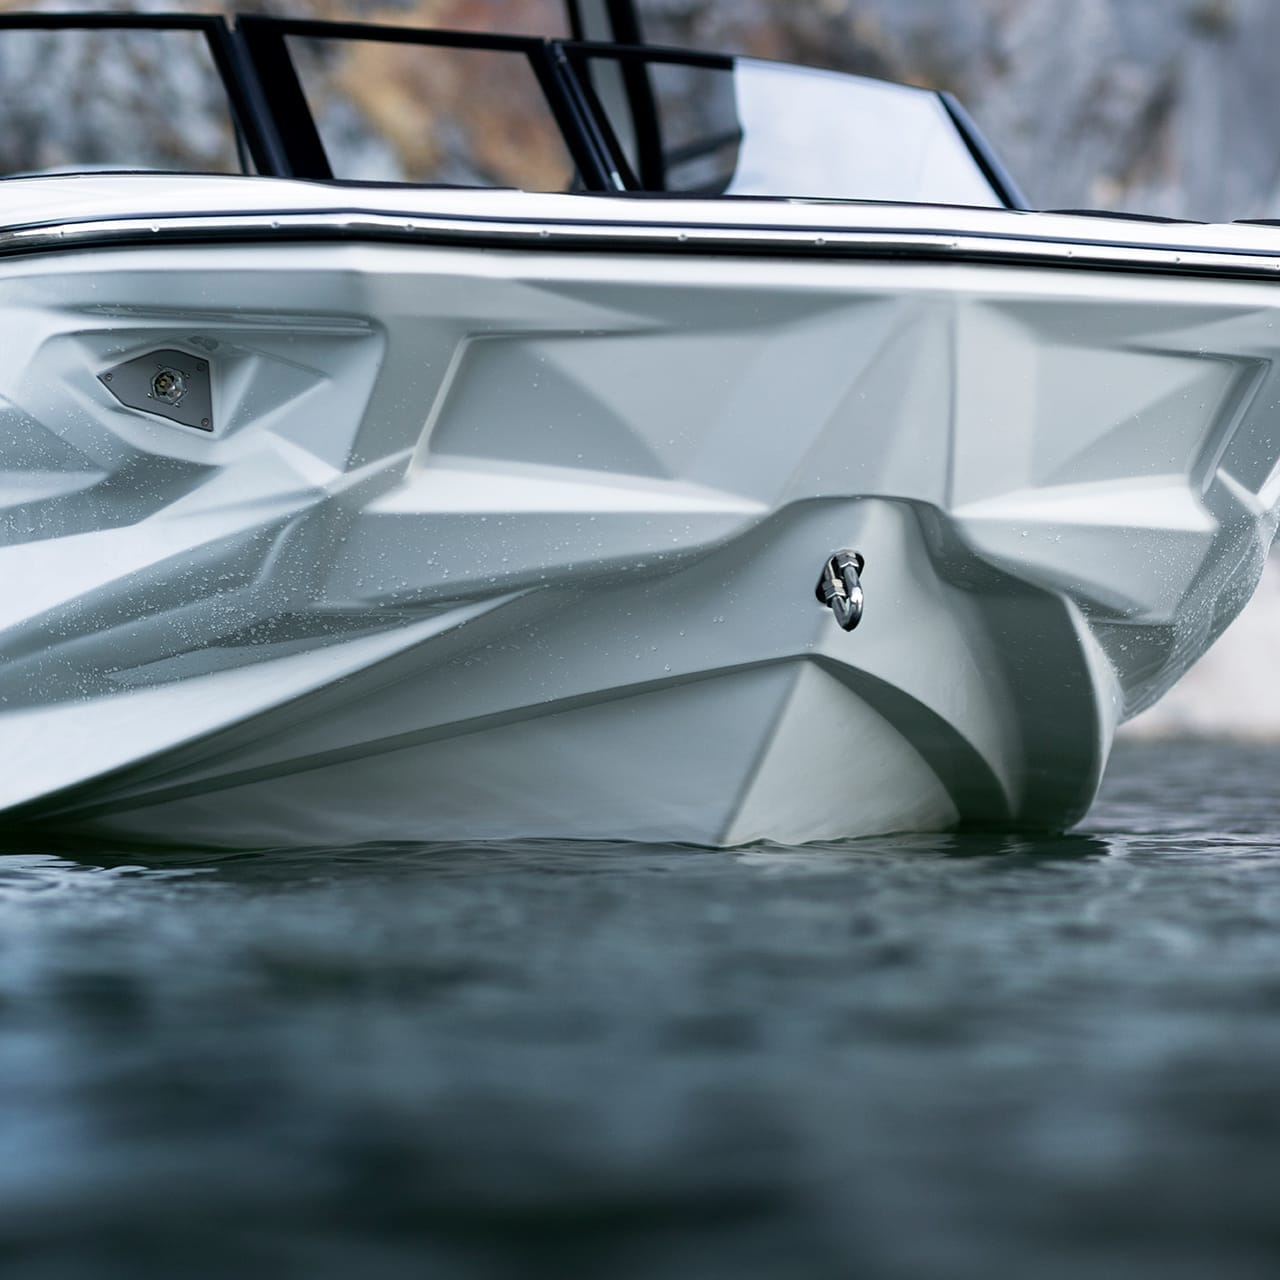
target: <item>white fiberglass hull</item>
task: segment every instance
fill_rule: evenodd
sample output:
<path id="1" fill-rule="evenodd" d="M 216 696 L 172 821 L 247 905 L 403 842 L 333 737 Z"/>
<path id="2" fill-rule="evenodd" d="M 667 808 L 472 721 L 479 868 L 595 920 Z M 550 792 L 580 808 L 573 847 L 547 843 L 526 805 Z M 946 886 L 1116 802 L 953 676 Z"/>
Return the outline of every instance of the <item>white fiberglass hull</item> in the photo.
<path id="1" fill-rule="evenodd" d="M 0 808 L 9 819 L 122 836 L 230 844 L 561 837 L 733 843 L 827 839 L 970 823 L 1067 826 L 1091 803 L 1117 722 L 1158 698 L 1245 603 L 1276 529 L 1279 294 L 1271 282 L 999 262 L 760 256 L 444 244 L 263 238 L 243 242 L 104 244 L 0 258 L 0 583 Z M 199 431 L 119 402 L 102 375 L 150 352 L 178 350 L 209 363 L 212 429 Z M 866 618 L 848 634 L 813 597 L 822 562 L 843 546 L 865 555 Z"/>

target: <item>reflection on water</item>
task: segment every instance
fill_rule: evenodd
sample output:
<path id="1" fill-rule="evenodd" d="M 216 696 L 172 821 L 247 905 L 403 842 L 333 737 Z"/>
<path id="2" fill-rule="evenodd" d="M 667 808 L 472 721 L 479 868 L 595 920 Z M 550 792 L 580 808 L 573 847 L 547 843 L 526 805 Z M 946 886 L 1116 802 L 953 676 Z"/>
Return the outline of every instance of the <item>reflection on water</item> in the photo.
<path id="1" fill-rule="evenodd" d="M 0 858 L 0 1257 L 7 1277 L 398 1276 L 896 1276 L 1271 1276 L 1280 1241 L 1274 1188 L 1280 1149 L 1280 750 L 1152 745 L 1125 752 L 1084 830 L 1055 838 L 971 834 L 723 853 L 669 847 L 437 846 L 233 854 L 27 847 Z"/>

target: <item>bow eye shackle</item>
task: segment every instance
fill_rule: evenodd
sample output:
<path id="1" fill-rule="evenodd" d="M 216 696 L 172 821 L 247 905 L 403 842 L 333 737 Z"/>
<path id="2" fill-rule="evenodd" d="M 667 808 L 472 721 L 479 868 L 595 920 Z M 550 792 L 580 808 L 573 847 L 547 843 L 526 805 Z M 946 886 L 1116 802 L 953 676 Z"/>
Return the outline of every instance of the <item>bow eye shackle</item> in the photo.
<path id="1" fill-rule="evenodd" d="M 818 601 L 831 609 L 838 624 L 846 631 L 852 631 L 863 617 L 864 595 L 860 579 L 865 563 L 864 557 L 856 550 L 844 549 L 835 553 L 826 561 L 814 592 Z"/>

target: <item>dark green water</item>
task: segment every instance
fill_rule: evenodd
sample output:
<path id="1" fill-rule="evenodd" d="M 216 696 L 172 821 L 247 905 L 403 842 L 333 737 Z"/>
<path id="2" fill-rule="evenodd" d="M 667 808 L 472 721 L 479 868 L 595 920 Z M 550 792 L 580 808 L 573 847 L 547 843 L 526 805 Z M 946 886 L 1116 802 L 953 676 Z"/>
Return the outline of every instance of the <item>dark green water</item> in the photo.
<path id="1" fill-rule="evenodd" d="M 831 847 L 722 853 L 659 847 L 391 848 L 220 856 L 16 852 L 0 859 L 0 1276 L 5 1280 L 192 1277 L 820 1277 L 1270 1277 L 1280 1274 L 1280 748 L 1176 745 L 1122 750 L 1087 826 L 1061 839 L 920 836 Z"/>

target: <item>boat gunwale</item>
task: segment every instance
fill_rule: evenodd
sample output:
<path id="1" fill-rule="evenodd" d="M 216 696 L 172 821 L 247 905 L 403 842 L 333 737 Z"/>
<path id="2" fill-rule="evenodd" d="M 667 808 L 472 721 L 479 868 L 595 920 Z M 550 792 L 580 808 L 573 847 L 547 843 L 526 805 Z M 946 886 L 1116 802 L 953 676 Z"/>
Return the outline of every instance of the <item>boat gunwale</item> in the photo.
<path id="1" fill-rule="evenodd" d="M 1280 277 L 1280 241 L 1273 252 L 1245 246 L 1158 245 L 1084 238 L 1071 239 L 997 230 L 952 230 L 903 226 L 880 228 L 750 224 L 738 222 L 696 223 L 536 218 L 487 214 L 421 214 L 354 207 L 306 211 L 189 212 L 37 221 L 0 228 L 0 256 L 9 257 L 68 251 L 146 245 L 354 241 L 560 252 L 633 253 L 836 260 L 883 259 L 1264 279 Z"/>

